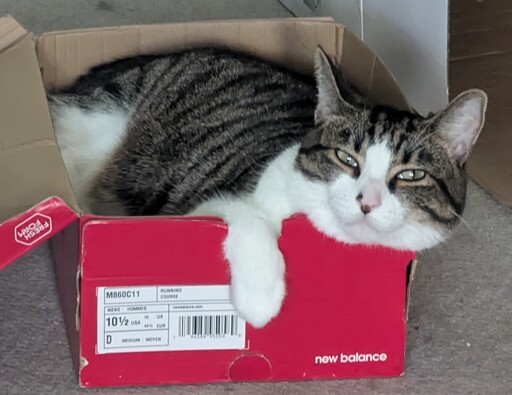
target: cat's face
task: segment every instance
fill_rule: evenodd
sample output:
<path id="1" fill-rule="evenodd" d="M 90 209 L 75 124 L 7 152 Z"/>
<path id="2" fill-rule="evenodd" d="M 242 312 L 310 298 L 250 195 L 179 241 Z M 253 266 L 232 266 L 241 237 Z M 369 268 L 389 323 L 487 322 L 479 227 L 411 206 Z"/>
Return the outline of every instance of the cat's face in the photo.
<path id="1" fill-rule="evenodd" d="M 464 208 L 467 180 L 464 164 L 483 125 L 487 98 L 483 92 L 476 90 L 469 91 L 454 99 L 446 109 L 428 118 L 380 106 L 350 104 L 344 100 L 336 83 L 329 63 L 322 52 L 318 52 L 316 59 L 319 100 L 316 116 L 318 128 L 305 138 L 297 158 L 297 167 L 311 182 L 314 197 L 305 204 L 305 212 L 320 230 L 340 240 L 368 244 L 379 244 L 401 249 L 420 250 L 431 247 L 444 240 L 459 222 Z"/>

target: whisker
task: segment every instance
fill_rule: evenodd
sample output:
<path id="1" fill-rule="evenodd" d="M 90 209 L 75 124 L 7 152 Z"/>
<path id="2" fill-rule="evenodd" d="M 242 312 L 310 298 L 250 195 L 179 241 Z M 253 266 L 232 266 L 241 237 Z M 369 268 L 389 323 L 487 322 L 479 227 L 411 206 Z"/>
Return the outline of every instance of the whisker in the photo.
<path id="1" fill-rule="evenodd" d="M 425 236 L 429 239 L 433 239 L 437 242 L 440 243 L 444 241 L 444 237 L 440 236 L 439 236 L 433 237 L 433 235 L 432 234 L 427 232 L 420 227 L 416 226 L 416 223 L 413 221 L 407 221 L 407 224 L 411 227 L 416 231 L 423 234 Z"/>
<path id="2" fill-rule="evenodd" d="M 461 222 L 470 232 L 475 239 L 480 241 L 475 231 L 463 217 L 449 207 L 448 206 L 448 211 L 457 217 Z"/>

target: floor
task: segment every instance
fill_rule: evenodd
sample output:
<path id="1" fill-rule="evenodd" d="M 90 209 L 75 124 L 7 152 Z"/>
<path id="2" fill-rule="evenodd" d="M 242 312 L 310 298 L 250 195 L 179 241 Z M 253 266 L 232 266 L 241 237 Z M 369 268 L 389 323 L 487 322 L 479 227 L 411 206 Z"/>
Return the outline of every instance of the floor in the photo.
<path id="1" fill-rule="evenodd" d="M 258 383 L 123 389 L 79 390 L 71 365 L 61 313 L 58 303 L 51 259 L 46 244 L 0 273 L 0 394 L 75 394 L 87 392 L 97 394 L 217 394 L 226 392 L 240 394 L 443 394 L 512 394 L 512 248 L 512 209 L 501 206 L 479 187 L 471 182 L 465 216 L 466 224 L 461 226 L 450 241 L 420 256 L 420 263 L 414 286 L 407 342 L 407 369 L 404 377 L 391 379 L 350 380 L 305 382 Z M 49 0 L 36 2 L 28 0 L 1 0 L 0 15 L 10 13 L 26 27 L 36 33 L 49 30 L 122 24 L 214 19 L 287 17 L 289 13 L 274 0 L 172 0 Z"/>

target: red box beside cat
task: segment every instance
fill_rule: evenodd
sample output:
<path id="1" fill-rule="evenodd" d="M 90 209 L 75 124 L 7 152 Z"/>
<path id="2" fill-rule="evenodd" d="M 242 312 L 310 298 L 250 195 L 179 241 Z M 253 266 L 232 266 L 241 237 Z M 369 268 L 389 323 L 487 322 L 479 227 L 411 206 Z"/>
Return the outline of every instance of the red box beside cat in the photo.
<path id="1" fill-rule="evenodd" d="M 0 64 L 2 85 L 19 94 L 0 109 L 0 117 L 7 127 L 0 129 L 2 161 L 9 165 L 0 167 L 3 186 L 0 211 L 0 269 L 39 244 L 51 239 L 68 337 L 82 387 L 239 381 L 244 380 L 292 380 L 395 376 L 404 373 L 408 271 L 415 254 L 386 249 L 344 245 L 319 234 L 302 215 L 285 220 L 279 244 L 286 261 L 287 295 L 279 316 L 262 329 L 255 329 L 238 318 L 229 300 L 229 273 L 221 248 L 228 228 L 216 218 L 164 217 L 142 218 L 103 218 L 81 215 L 59 156 L 45 100 L 44 89 L 66 84 L 88 67 L 119 56 L 214 42 L 243 48 L 276 61 L 295 65 L 299 71 L 310 71 L 315 48 L 318 44 L 342 63 L 345 73 L 369 96 L 398 107 L 407 106 L 392 77 L 376 57 L 360 41 L 330 20 L 287 20 L 201 23 L 97 29 L 46 34 L 37 39 L 35 52 L 32 38 L 11 18 L 0 19 Z M 274 38 L 260 42 L 261 36 Z"/>

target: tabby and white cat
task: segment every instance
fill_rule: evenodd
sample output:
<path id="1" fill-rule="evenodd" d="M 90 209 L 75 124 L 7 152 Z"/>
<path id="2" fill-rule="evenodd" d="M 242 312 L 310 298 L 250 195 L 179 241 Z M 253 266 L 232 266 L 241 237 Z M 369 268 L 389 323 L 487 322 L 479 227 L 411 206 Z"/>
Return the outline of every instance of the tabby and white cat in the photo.
<path id="1" fill-rule="evenodd" d="M 479 90 L 470 90 L 458 96 L 443 111 L 428 117 L 367 103 L 342 80 L 320 48 L 315 55 L 315 79 L 296 74 L 246 54 L 223 49 L 204 48 L 187 50 L 161 56 L 147 56 L 124 59 L 94 68 L 71 87 L 48 96 L 58 143 L 74 189 L 82 207 L 94 213 L 109 215 L 212 215 L 221 217 L 230 225 L 223 251 L 230 265 L 232 300 L 240 315 L 255 327 L 262 327 L 278 314 L 285 294 L 285 265 L 277 243 L 282 220 L 296 213 L 305 213 L 319 231 L 342 242 L 383 245 L 398 249 L 423 250 L 445 240 L 459 221 L 464 207 L 467 181 L 464 164 L 483 126 L 487 100 L 485 93 Z"/>

